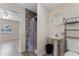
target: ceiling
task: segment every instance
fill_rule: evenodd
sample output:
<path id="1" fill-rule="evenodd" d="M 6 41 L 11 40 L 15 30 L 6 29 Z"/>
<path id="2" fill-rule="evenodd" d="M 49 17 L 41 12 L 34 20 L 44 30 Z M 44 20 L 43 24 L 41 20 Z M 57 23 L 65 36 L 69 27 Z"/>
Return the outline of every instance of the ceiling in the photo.
<path id="1" fill-rule="evenodd" d="M 37 13 L 37 3 L 19 3 L 20 6 L 28 9 L 36 13 Z M 44 6 L 50 10 L 51 9 L 56 7 L 60 5 L 62 3 L 43 3 Z"/>
<path id="2" fill-rule="evenodd" d="M 19 3 L 19 5 L 32 11 L 33 12 L 37 13 L 37 4 L 35 3 Z"/>
<path id="3" fill-rule="evenodd" d="M 44 3 L 43 5 L 50 10 L 51 9 L 60 5 L 62 3 Z"/>

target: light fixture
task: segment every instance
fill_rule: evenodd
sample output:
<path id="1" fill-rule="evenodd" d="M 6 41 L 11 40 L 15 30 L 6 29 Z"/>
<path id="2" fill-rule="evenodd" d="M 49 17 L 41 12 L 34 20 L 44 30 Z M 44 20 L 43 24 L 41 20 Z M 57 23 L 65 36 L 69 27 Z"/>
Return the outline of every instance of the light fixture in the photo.
<path id="1" fill-rule="evenodd" d="M 4 19 L 8 19 L 8 12 L 7 11 L 3 11 L 2 16 Z"/>

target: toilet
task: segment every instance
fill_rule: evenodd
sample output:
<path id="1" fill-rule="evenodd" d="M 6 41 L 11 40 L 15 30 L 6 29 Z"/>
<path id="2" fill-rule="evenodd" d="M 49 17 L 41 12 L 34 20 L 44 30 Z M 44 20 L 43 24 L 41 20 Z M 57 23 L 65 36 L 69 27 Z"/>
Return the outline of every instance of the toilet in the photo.
<path id="1" fill-rule="evenodd" d="M 79 56 L 79 39 L 67 39 L 67 52 L 65 52 L 64 56 Z"/>

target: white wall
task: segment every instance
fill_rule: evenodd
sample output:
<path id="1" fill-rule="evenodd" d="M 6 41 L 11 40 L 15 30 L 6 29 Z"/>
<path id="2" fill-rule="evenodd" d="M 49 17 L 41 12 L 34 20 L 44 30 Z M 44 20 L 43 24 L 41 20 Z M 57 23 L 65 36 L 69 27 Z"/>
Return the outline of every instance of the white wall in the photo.
<path id="1" fill-rule="evenodd" d="M 55 35 L 56 32 L 60 35 L 63 30 L 63 27 L 57 27 L 53 26 L 52 21 L 52 17 L 57 13 L 63 14 L 65 18 L 76 17 L 74 16 L 79 16 L 79 4 L 75 3 L 77 4 L 61 4 L 61 5 L 50 10 L 50 14 L 49 17 L 50 15 L 49 19 L 50 17 L 49 22 L 49 27 L 48 25 L 49 29 L 49 36 Z"/>
<path id="2" fill-rule="evenodd" d="M 48 12 L 47 8 L 45 8 L 42 4 L 38 4 L 37 11 L 38 9 L 37 15 L 38 13 L 37 26 L 37 55 L 41 55 L 45 53 L 45 46 L 47 42 L 48 34 Z"/>
<path id="3" fill-rule="evenodd" d="M 4 4 L 0 4 L 0 8 L 3 8 L 15 11 L 20 13 L 21 17 L 20 15 L 21 19 L 20 28 L 21 29 L 20 32 L 20 52 L 26 51 L 25 50 L 25 9 L 16 4 L 12 4 L 11 2 L 11 4 L 5 3 Z"/>

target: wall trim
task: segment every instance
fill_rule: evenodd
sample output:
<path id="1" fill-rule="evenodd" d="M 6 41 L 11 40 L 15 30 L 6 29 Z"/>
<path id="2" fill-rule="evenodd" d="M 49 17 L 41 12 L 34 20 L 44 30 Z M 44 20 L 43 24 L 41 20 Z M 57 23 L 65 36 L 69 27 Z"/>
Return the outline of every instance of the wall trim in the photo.
<path id="1" fill-rule="evenodd" d="M 45 51 L 40 54 L 37 56 L 43 56 L 46 52 Z"/>

